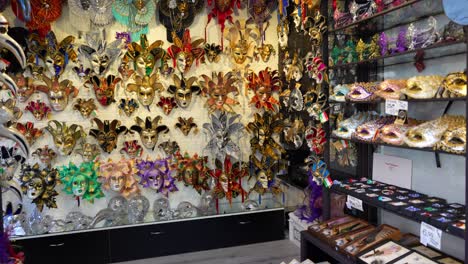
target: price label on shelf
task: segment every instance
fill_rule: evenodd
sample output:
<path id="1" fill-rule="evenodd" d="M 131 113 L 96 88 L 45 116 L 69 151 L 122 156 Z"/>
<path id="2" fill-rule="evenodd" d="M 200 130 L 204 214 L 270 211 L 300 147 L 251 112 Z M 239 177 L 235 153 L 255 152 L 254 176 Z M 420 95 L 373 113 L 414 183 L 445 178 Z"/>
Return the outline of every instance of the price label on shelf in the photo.
<path id="1" fill-rule="evenodd" d="M 428 246 L 428 245 L 433 247 L 439 250 L 441 250 L 441 248 L 442 230 L 439 229 L 435 227 L 424 222 L 421 223 L 420 232 L 420 241 L 422 245 Z"/>
<path id="2" fill-rule="evenodd" d="M 363 206 L 362 200 L 359 199 L 352 196 L 348 195 L 346 204 L 349 209 L 353 209 L 352 208 L 362 211 L 364 211 Z"/>
<path id="3" fill-rule="evenodd" d="M 398 116 L 400 111 L 401 110 L 408 111 L 408 102 L 399 100 L 387 99 L 385 102 L 385 113 L 389 115 L 391 115 Z"/>

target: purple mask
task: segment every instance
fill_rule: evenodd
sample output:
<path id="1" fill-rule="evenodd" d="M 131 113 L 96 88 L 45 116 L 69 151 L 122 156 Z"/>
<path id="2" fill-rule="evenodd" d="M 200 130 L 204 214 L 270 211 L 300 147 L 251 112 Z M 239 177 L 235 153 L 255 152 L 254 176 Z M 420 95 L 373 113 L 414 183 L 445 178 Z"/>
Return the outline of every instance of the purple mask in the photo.
<path id="1" fill-rule="evenodd" d="M 154 190 L 158 193 L 160 193 L 167 197 L 171 191 L 172 192 L 179 191 L 175 184 L 175 178 L 172 177 L 172 171 L 169 164 L 168 159 L 163 159 L 152 161 L 148 160 L 144 161 L 144 160 L 138 162 L 137 165 L 138 172 L 137 175 L 141 178 L 140 183 L 143 187 L 148 188 L 148 187 Z"/>

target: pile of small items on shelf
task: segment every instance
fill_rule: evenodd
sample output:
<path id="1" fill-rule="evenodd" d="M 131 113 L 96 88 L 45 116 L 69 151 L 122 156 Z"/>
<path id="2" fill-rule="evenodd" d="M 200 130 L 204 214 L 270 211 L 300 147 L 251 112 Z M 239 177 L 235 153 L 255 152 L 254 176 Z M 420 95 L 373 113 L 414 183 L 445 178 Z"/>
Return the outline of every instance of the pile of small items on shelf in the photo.
<path id="1" fill-rule="evenodd" d="M 419 243 L 419 238 L 411 234 L 402 234 L 400 230 L 390 225 L 381 225 L 376 227 L 365 221 L 349 216 L 335 218 L 309 227 L 308 233 L 322 241 L 329 246 L 335 251 L 344 256 L 349 261 L 346 263 L 396 263 L 400 264 L 407 263 L 423 263 L 427 264 L 436 263 L 463 263 L 454 258 L 424 246 Z"/>

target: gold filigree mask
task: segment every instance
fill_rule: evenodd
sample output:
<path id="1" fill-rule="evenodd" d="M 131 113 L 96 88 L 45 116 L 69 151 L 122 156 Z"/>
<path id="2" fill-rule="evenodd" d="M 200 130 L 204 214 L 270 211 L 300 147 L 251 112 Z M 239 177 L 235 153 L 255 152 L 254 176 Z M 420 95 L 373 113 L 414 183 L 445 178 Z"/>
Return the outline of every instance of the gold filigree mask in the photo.
<path id="1" fill-rule="evenodd" d="M 446 76 L 442 82 L 441 86 L 438 91 L 436 97 L 439 98 L 463 97 L 467 96 L 467 78 L 465 73 L 463 72 L 453 72 L 455 73 L 450 73 Z"/>
<path id="2" fill-rule="evenodd" d="M 82 126 L 74 124 L 69 126 L 64 122 L 60 122 L 56 120 L 50 120 L 46 129 L 53 137 L 55 146 L 56 146 L 61 154 L 65 155 L 69 155 L 73 150 L 78 140 L 84 137 L 84 132 Z"/>
<path id="3" fill-rule="evenodd" d="M 144 122 L 141 118 L 137 117 L 135 118 L 136 124 L 131 127 L 131 130 L 136 131 L 140 136 L 143 145 L 147 148 L 153 150 L 157 143 L 158 139 L 160 133 L 168 133 L 169 129 L 166 125 L 159 125 L 162 119 L 162 116 L 158 116 L 153 119 L 151 117 L 147 117 Z"/>
<path id="4" fill-rule="evenodd" d="M 94 101 L 94 99 L 86 99 L 78 98 L 73 108 L 78 111 L 79 111 L 82 117 L 85 118 L 89 118 L 93 111 L 97 110 L 97 107 Z"/>
<path id="5" fill-rule="evenodd" d="M 75 151 L 77 153 L 82 156 L 84 162 L 91 162 L 95 160 L 100 154 L 101 153 L 98 146 L 99 145 L 82 142 L 81 147 Z"/>
<path id="6" fill-rule="evenodd" d="M 149 109 L 149 106 L 153 103 L 155 96 L 156 91 L 162 92 L 165 89 L 159 81 L 159 73 L 155 73 L 150 76 L 145 75 L 144 77 L 138 76 L 135 77 L 135 82 L 127 85 L 127 91 L 132 92 L 137 92 L 138 99 L 141 104 Z"/>
<path id="7" fill-rule="evenodd" d="M 104 122 L 97 118 L 92 119 L 97 124 L 97 129 L 90 129 L 89 135 L 90 135 L 97 139 L 99 145 L 104 152 L 111 153 L 117 146 L 118 141 L 118 137 L 122 132 L 127 132 L 127 128 L 124 126 L 120 126 L 121 122 L 117 120 L 104 120 Z"/>
<path id="8" fill-rule="evenodd" d="M 195 129 L 195 135 L 197 132 L 197 126 L 194 122 L 193 118 L 191 117 L 187 118 L 179 117 L 178 120 L 179 122 L 175 124 L 175 127 L 181 130 L 184 135 L 187 136 L 188 136 L 190 132 L 194 127 Z"/>
<path id="9" fill-rule="evenodd" d="M 268 62 L 270 58 L 272 55 L 276 55 L 276 51 L 273 46 L 274 45 L 268 44 L 262 44 L 261 46 L 257 47 L 256 47 L 254 56 L 258 62 L 260 58 L 261 58 L 263 62 Z"/>

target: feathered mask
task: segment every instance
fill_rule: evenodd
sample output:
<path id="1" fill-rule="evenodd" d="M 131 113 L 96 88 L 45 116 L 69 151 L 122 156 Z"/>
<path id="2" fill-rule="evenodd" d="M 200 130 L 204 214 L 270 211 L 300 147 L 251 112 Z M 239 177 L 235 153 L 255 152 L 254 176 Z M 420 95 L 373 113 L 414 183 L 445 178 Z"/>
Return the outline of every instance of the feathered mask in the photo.
<path id="1" fill-rule="evenodd" d="M 213 72 L 211 78 L 206 75 L 202 75 L 204 81 L 199 81 L 202 88 L 203 95 L 209 97 L 205 105 L 208 109 L 209 113 L 211 113 L 217 110 L 224 112 L 234 112 L 233 106 L 240 103 L 232 98 L 228 97 L 229 94 L 237 95 L 239 92 L 235 84 L 237 80 L 231 72 L 225 74 L 221 72 L 217 73 Z"/>
<path id="2" fill-rule="evenodd" d="M 163 59 L 166 54 L 162 47 L 165 42 L 158 40 L 150 44 L 145 34 L 142 34 L 140 38 L 140 44 L 133 42 L 128 46 L 128 50 L 124 57 L 124 61 L 132 61 L 137 72 L 141 77 L 146 76 L 150 76 L 153 72 L 154 68 L 157 64 L 159 62 L 158 68 L 162 67 L 163 63 Z"/>
<path id="3" fill-rule="evenodd" d="M 133 178 L 137 171 L 134 167 L 133 160 L 122 159 L 116 163 L 111 160 L 107 162 L 101 162 L 99 169 L 99 178 L 101 178 L 103 183 L 103 188 L 109 190 L 122 194 L 124 197 L 128 197 L 133 194 L 140 192 L 136 180 Z"/>
<path id="4" fill-rule="evenodd" d="M 64 185 L 65 187 L 63 191 L 67 194 L 74 195 L 79 202 L 80 197 L 85 200 L 94 203 L 94 199 L 96 199 L 104 197 L 104 193 L 102 192 L 101 185 L 98 180 L 98 175 L 96 165 L 94 162 L 82 163 L 79 167 L 74 164 L 70 162 L 68 166 L 62 166 L 59 170 L 60 176 L 60 180 Z"/>
<path id="5" fill-rule="evenodd" d="M 209 181 L 208 169 L 206 166 L 207 161 L 207 157 L 199 157 L 196 153 L 192 158 L 187 152 L 182 156 L 179 152 L 175 157 L 177 174 L 178 180 L 183 182 L 187 186 L 192 186 L 200 195 L 204 191 L 210 190 Z"/>
<path id="6" fill-rule="evenodd" d="M 241 115 L 229 115 L 225 113 L 217 112 L 211 115 L 211 123 L 207 123 L 203 124 L 203 127 L 206 131 L 209 137 L 209 141 L 205 148 L 207 150 L 218 160 L 224 160 L 226 156 L 230 156 L 236 159 L 239 159 L 240 149 L 238 145 L 233 141 L 232 137 L 242 131 L 244 127 L 242 123 L 239 120 Z"/>
<path id="7" fill-rule="evenodd" d="M 177 68 L 180 73 L 184 74 L 188 72 L 191 68 L 195 60 L 197 66 L 200 62 L 204 62 L 205 51 L 202 45 L 204 44 L 205 40 L 203 39 L 199 39 L 192 41 L 188 28 L 184 33 L 182 39 L 175 37 L 174 40 L 174 44 L 169 47 L 168 52 L 169 57 L 173 60 L 173 66 Z"/>
<path id="8" fill-rule="evenodd" d="M 221 199 L 226 198 L 231 205 L 233 201 L 231 200 L 241 195 L 243 200 L 247 193 L 242 187 L 242 178 L 248 175 L 248 172 L 246 166 L 237 164 L 233 164 L 227 155 L 222 164 L 218 159 L 216 162 L 216 169 L 209 171 L 210 175 L 216 180 L 216 184 L 213 191 L 217 199 Z"/>
<path id="9" fill-rule="evenodd" d="M 36 204 L 37 209 L 42 212 L 44 205 L 49 208 L 58 208 L 54 197 L 58 196 L 58 192 L 54 190 L 58 176 L 58 171 L 49 167 L 41 170 L 39 167 L 39 164 L 36 164 L 32 166 L 28 165 L 23 165 L 20 174 L 21 188 L 24 194 L 26 194 L 28 198 L 32 200 L 32 203 Z"/>
<path id="10" fill-rule="evenodd" d="M 281 88 L 281 81 L 277 71 L 275 70 L 271 71 L 268 67 L 264 70 L 260 71 L 258 75 L 253 72 L 247 75 L 247 82 L 248 80 L 247 89 L 251 90 L 255 93 L 250 102 L 254 106 L 259 109 L 263 108 L 267 111 L 271 111 L 276 112 L 278 107 L 279 103 L 272 95 L 273 92 L 278 92 Z"/>
<path id="11" fill-rule="evenodd" d="M 93 73 L 99 76 L 106 73 L 115 60 L 121 55 L 122 51 L 122 40 L 116 40 L 108 44 L 106 40 L 104 40 L 99 32 L 95 33 L 86 33 L 85 38 L 87 45 L 81 45 L 78 50 L 82 54 L 87 58 L 92 66 Z"/>
<path id="12" fill-rule="evenodd" d="M 153 161 L 147 160 L 142 160 L 138 161 L 137 166 L 138 171 L 137 175 L 141 179 L 140 183 L 146 188 L 150 188 L 154 190 L 158 193 L 160 193 L 167 197 L 172 192 L 178 191 L 175 182 L 176 178 L 172 177 L 172 173 L 175 171 L 171 169 L 169 163 L 169 159 L 162 159 Z"/>

